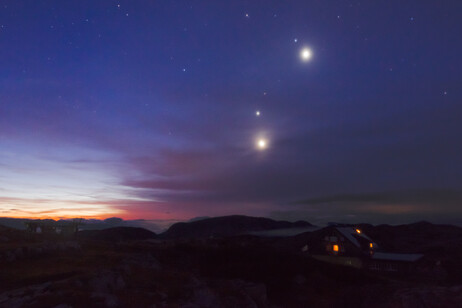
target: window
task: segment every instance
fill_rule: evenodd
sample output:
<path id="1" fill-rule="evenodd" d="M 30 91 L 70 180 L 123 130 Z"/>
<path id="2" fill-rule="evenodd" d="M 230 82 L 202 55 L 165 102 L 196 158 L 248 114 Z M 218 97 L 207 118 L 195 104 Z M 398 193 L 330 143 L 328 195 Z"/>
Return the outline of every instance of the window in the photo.
<path id="1" fill-rule="evenodd" d="M 336 244 L 334 244 L 332 249 L 333 249 L 334 252 L 338 252 L 339 250 L 339 246 Z"/>

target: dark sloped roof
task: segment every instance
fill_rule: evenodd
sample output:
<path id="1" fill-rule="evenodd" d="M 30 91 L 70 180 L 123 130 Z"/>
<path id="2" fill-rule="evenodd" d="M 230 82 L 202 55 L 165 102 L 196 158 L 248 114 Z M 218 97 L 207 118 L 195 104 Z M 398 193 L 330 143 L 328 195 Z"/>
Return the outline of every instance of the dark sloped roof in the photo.
<path id="1" fill-rule="evenodd" d="M 360 243 L 356 237 L 360 237 L 365 239 L 370 242 L 374 241 L 369 237 L 363 233 L 357 233 L 357 232 L 354 228 L 350 227 L 336 227 L 337 232 L 338 231 L 357 247 L 361 247 Z"/>
<path id="2" fill-rule="evenodd" d="M 423 254 L 409 254 L 393 253 L 389 253 L 377 252 L 372 255 L 372 259 L 377 260 L 387 260 L 396 261 L 413 262 L 418 260 L 423 257 Z"/>

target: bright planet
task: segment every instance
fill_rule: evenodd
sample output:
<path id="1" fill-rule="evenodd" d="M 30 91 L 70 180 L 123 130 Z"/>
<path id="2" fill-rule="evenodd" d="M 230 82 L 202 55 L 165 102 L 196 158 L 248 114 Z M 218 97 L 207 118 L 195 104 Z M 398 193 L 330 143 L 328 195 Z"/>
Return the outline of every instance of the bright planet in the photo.
<path id="1" fill-rule="evenodd" d="M 312 57 L 312 53 L 311 49 L 307 48 L 303 48 L 300 53 L 300 58 L 301 56 L 302 61 L 306 62 L 310 60 Z"/>

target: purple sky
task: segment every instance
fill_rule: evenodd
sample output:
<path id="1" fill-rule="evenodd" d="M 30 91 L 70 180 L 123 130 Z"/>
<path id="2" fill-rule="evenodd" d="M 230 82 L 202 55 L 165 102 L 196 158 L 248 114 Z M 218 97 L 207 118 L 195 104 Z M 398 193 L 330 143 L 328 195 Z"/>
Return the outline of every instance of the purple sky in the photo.
<path id="1" fill-rule="evenodd" d="M 186 219 L 197 216 L 244 214 L 293 220 L 304 219 L 313 222 L 339 221 L 404 222 L 422 219 L 459 224 L 462 219 L 462 123 L 462 66 L 461 53 L 462 5 L 460 1 L 240 1 L 225 2 L 209 1 L 2 1 L 0 10 L 0 217 L 122 217 L 126 219 Z M 299 56 L 302 48 L 311 48 L 313 57 L 305 63 Z M 256 143 L 261 137 L 267 141 L 267 148 L 258 150 Z"/>

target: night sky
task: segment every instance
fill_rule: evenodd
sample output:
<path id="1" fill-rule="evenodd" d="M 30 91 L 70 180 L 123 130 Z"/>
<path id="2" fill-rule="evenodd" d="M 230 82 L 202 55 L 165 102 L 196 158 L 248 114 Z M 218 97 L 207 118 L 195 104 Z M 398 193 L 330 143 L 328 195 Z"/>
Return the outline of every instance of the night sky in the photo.
<path id="1" fill-rule="evenodd" d="M 462 1 L 391 0 L 383 1 L 112 1 L 13 0 L 0 2 L 0 217 L 121 217 L 125 219 L 187 219 L 199 216 L 242 214 L 292 220 L 304 219 L 316 223 L 331 221 L 386 223 L 410 222 L 422 219 L 439 222 L 462 223 Z"/>

